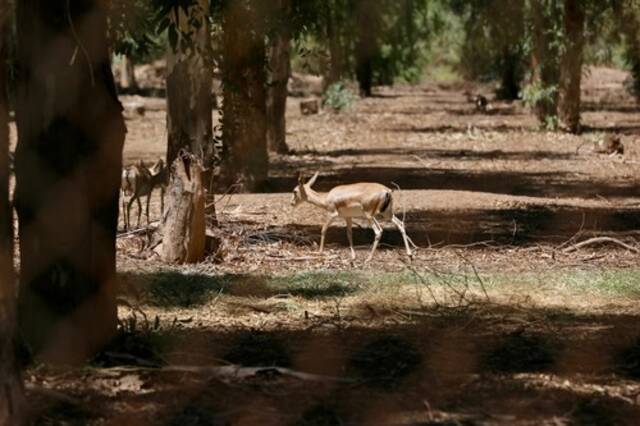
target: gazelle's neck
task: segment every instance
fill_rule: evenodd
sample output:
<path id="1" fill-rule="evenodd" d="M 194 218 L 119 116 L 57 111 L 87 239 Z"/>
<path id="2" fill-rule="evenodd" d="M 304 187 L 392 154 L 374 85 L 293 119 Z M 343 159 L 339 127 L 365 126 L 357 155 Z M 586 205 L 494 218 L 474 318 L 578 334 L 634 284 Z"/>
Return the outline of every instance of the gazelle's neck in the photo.
<path id="1" fill-rule="evenodd" d="M 306 201 L 313 205 L 321 208 L 327 211 L 328 207 L 326 201 L 327 193 L 319 193 L 310 188 L 305 188 L 307 196 Z"/>

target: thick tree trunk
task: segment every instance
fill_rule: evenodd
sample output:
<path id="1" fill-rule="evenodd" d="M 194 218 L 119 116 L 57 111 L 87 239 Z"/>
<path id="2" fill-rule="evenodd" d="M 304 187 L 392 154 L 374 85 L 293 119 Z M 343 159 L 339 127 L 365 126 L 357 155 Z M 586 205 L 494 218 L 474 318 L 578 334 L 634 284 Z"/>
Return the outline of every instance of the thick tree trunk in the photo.
<path id="1" fill-rule="evenodd" d="M 205 194 L 202 179 L 203 168 L 200 159 L 196 156 L 183 153 L 176 158 L 171 168 L 171 179 L 169 187 L 169 198 L 168 207 L 163 226 L 164 232 L 161 258 L 166 262 L 175 264 L 194 263 L 204 260 L 205 254 L 205 236 L 206 232 L 205 217 Z"/>
<path id="2" fill-rule="evenodd" d="M 98 0 L 71 0 L 67 2 L 53 2 L 46 0 L 24 0 L 17 3 L 18 52 L 19 78 L 16 99 L 16 115 L 18 134 L 15 162 L 16 185 L 15 204 L 19 219 L 20 263 L 19 325 L 23 336 L 34 354 L 47 361 L 69 363 L 82 361 L 104 345 L 116 333 L 117 317 L 115 297 L 115 244 L 123 144 L 126 131 L 110 65 L 106 34 L 106 17 L 103 2 Z"/>
<path id="3" fill-rule="evenodd" d="M 269 40 L 268 55 L 269 82 L 267 92 L 267 140 L 269 151 L 284 154 L 288 152 L 286 141 L 286 110 L 288 90 L 287 86 L 290 74 L 291 34 L 286 21 L 281 23 Z M 277 6 L 283 22 L 290 15 L 290 0 L 279 0 Z"/>
<path id="4" fill-rule="evenodd" d="M 121 59 L 120 68 L 120 86 L 125 92 L 130 93 L 134 93 L 138 91 L 138 86 L 135 75 L 134 63 L 130 57 L 124 54 Z"/>
<path id="5" fill-rule="evenodd" d="M 257 12 L 260 0 L 228 2 L 224 12 L 223 23 L 223 133 L 224 156 L 220 179 L 226 186 L 240 181 L 245 191 L 254 191 L 262 187 L 266 181 L 268 169 L 268 155 L 266 133 L 266 88 L 264 24 L 262 18 Z"/>
<path id="6" fill-rule="evenodd" d="M 9 196 L 9 147 L 8 110 L 6 78 L 7 74 L 6 65 L 6 31 L 5 23 L 8 16 L 9 10 L 6 0 L 0 0 L 0 426 L 11 426 L 25 423 L 24 412 L 24 403 L 20 373 L 15 357 L 16 351 L 14 346 L 16 322 L 15 312 L 16 298 L 16 287 L 13 260 L 13 212 L 10 205 Z"/>
<path id="7" fill-rule="evenodd" d="M 568 132 L 575 133 L 579 131 L 580 123 L 581 85 L 583 54 L 585 39 L 584 35 L 585 17 L 584 2 L 580 0 L 565 0 L 564 15 L 565 36 L 567 45 L 561 58 L 558 100 L 558 107 L 560 127 Z"/>
<path id="8" fill-rule="evenodd" d="M 558 83 L 559 73 L 555 60 L 556 52 L 552 51 L 548 35 L 551 24 L 544 13 L 545 4 L 544 0 L 533 0 L 531 7 L 531 11 L 533 23 L 533 45 L 531 61 L 533 83 L 537 84 L 541 90 L 552 90 L 557 87 Z M 557 116 L 557 92 L 554 90 L 548 97 L 535 104 L 534 109 L 539 121 L 544 124 L 548 118 Z"/>
<path id="9" fill-rule="evenodd" d="M 173 24 L 177 26 L 180 34 L 187 34 L 189 39 L 185 39 L 180 35 L 175 49 L 169 48 L 167 63 L 167 131 L 168 137 L 167 164 L 172 165 L 180 150 L 186 150 L 198 156 L 207 168 L 213 166 L 215 155 L 212 133 L 212 111 L 213 107 L 212 86 L 212 70 L 207 65 L 205 54 L 210 51 L 210 37 L 206 14 L 207 9 L 205 0 L 199 0 L 198 6 L 191 7 L 187 16 L 180 8 L 178 23 L 173 12 Z M 200 24 L 198 29 L 190 24 L 189 20 L 195 20 Z M 189 48 L 191 42 L 196 47 L 195 51 Z"/>

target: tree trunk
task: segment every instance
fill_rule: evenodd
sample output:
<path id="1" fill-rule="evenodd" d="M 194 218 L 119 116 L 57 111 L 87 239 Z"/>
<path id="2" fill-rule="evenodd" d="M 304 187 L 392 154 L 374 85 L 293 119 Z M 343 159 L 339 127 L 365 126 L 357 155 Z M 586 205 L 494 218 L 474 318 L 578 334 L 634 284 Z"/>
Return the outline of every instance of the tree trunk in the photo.
<path id="1" fill-rule="evenodd" d="M 357 36 L 355 50 L 356 72 L 356 76 L 359 86 L 361 96 L 369 97 L 372 95 L 373 77 L 373 61 L 378 49 L 376 38 L 378 16 L 376 12 L 377 6 L 377 1 L 365 0 L 357 0 L 356 5 L 356 26 Z"/>
<path id="2" fill-rule="evenodd" d="M 15 357 L 16 351 L 14 346 L 16 321 L 15 315 L 16 293 L 16 287 L 13 263 L 13 212 L 10 205 L 9 196 L 9 142 L 7 90 L 6 80 L 7 72 L 6 66 L 7 60 L 5 41 L 8 32 L 5 26 L 9 11 L 8 3 L 4 0 L 0 0 L 0 426 L 11 426 L 25 423 L 24 412 L 25 408 L 20 373 Z"/>
<path id="3" fill-rule="evenodd" d="M 126 55 L 122 55 L 120 67 L 120 87 L 127 93 L 136 93 L 138 90 L 138 86 L 135 75 L 134 64 L 131 58 Z"/>
<path id="4" fill-rule="evenodd" d="M 268 65 L 270 81 L 267 90 L 267 140 L 269 151 L 285 155 L 288 151 L 288 147 L 286 143 L 286 110 L 288 90 L 288 82 L 290 74 L 291 34 L 286 20 L 290 13 L 290 0 L 279 0 L 277 5 L 282 24 L 278 26 L 269 40 L 268 53 Z"/>
<path id="5" fill-rule="evenodd" d="M 268 165 L 268 155 L 266 133 L 266 110 L 265 35 L 263 18 L 256 12 L 261 0 L 227 2 L 222 24 L 223 36 L 223 124 L 223 135 L 224 157 L 221 172 L 221 179 L 224 186 L 240 182 L 246 191 L 255 191 L 263 186 L 267 179 Z"/>
<path id="6" fill-rule="evenodd" d="M 207 0 L 199 0 L 199 4 L 188 9 L 188 15 L 180 8 L 178 23 L 173 12 L 173 25 L 177 26 L 178 35 L 177 45 L 169 50 L 167 60 L 167 131 L 168 135 L 167 164 L 171 166 L 181 150 L 185 149 L 199 157 L 206 168 L 212 167 L 215 159 L 215 152 L 212 133 L 212 111 L 213 107 L 212 86 L 212 70 L 207 66 L 206 53 L 210 51 L 210 38 L 206 12 Z M 198 21 L 199 28 L 191 25 L 190 20 Z M 191 43 L 196 46 L 195 50 L 190 48 Z M 188 38 L 182 38 L 185 33 Z"/>
<path id="7" fill-rule="evenodd" d="M 581 83 L 584 45 L 585 41 L 584 33 L 585 19 L 585 12 L 583 0 L 565 0 L 564 15 L 564 22 L 566 42 L 564 53 L 561 58 L 558 103 L 560 127 L 568 132 L 575 133 L 579 131 L 580 123 Z"/>
<path id="8" fill-rule="evenodd" d="M 532 0 L 531 10 L 533 25 L 533 45 L 531 61 L 533 83 L 537 84 L 541 90 L 550 91 L 549 95 L 537 103 L 534 107 L 536 115 L 541 123 L 545 124 L 548 118 L 557 116 L 557 93 L 555 89 L 558 83 L 558 68 L 555 62 L 556 51 L 552 51 L 548 35 L 551 25 L 547 16 L 545 16 L 544 9 L 546 5 L 544 0 Z"/>
<path id="9" fill-rule="evenodd" d="M 625 55 L 631 69 L 632 85 L 631 89 L 637 100 L 640 104 L 640 13 L 638 0 L 621 1 L 614 2 L 614 15 L 617 20 L 617 24 L 625 38 Z"/>
<path id="10" fill-rule="evenodd" d="M 520 75 L 518 71 L 519 68 L 520 56 L 512 51 L 510 47 L 505 47 L 502 56 L 502 64 L 501 69 L 502 71 L 501 86 L 498 92 L 498 98 L 505 100 L 517 100 L 520 94 Z"/>
<path id="11" fill-rule="evenodd" d="M 103 2 L 98 0 L 71 0 L 67 3 L 42 0 L 24 0 L 17 3 L 18 53 L 19 78 L 16 99 L 16 115 L 18 138 L 15 160 L 15 204 L 19 219 L 20 257 L 21 270 L 18 315 L 21 333 L 33 354 L 46 361 L 65 363 L 81 362 L 109 341 L 116 332 L 117 316 L 115 297 L 115 246 L 123 143 L 126 131 L 110 65 L 106 34 L 106 17 Z"/>
<path id="12" fill-rule="evenodd" d="M 327 27 L 326 30 L 329 43 L 329 49 L 330 59 L 328 74 L 325 78 L 324 87 L 325 90 L 334 83 L 338 82 L 342 79 L 343 67 L 343 50 L 339 29 L 338 16 L 337 18 L 338 8 L 342 5 L 334 4 L 332 9 L 332 2 L 327 1 L 326 8 L 327 21 L 326 23 Z"/>
<path id="13" fill-rule="evenodd" d="M 196 156 L 183 153 L 176 158 L 171 168 L 171 180 L 169 188 L 169 202 L 163 225 L 164 232 L 161 258 L 166 262 L 174 264 L 194 263 L 204 260 L 205 254 L 205 236 L 206 232 L 205 217 L 205 197 L 202 176 L 203 167 L 200 159 Z"/>

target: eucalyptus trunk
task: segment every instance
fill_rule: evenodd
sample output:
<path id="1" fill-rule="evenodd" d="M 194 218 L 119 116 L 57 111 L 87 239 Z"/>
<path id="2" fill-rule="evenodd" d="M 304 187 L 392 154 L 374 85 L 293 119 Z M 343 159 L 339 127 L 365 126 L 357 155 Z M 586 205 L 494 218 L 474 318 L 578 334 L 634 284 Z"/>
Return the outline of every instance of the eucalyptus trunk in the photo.
<path id="1" fill-rule="evenodd" d="M 206 167 L 213 167 L 215 156 L 212 132 L 212 113 L 213 107 L 212 84 L 212 69 L 207 65 L 208 61 L 206 56 L 210 51 L 210 38 L 207 17 L 207 1 L 201 0 L 185 12 L 182 8 L 176 14 L 172 13 L 174 25 L 178 34 L 177 44 L 169 49 L 167 57 L 167 131 L 168 137 L 167 164 L 171 166 L 181 150 L 185 150 L 198 156 Z"/>
<path id="2" fill-rule="evenodd" d="M 130 93 L 136 93 L 139 89 L 137 81 L 135 75 L 135 69 L 133 60 L 127 55 L 123 55 L 121 59 L 120 68 L 120 86 L 125 92 Z"/>
<path id="3" fill-rule="evenodd" d="M 17 3 L 18 64 L 19 68 L 16 97 L 16 117 L 18 136 L 15 160 L 15 205 L 19 220 L 20 260 L 20 288 L 18 314 L 21 335 L 33 354 L 46 361 L 65 363 L 81 362 L 105 345 L 115 334 L 117 325 L 115 244 L 118 218 L 118 203 L 123 147 L 126 130 L 112 75 L 106 34 L 107 28 L 104 2 L 99 0 L 70 0 L 64 3 L 45 0 L 22 0 Z"/>
<path id="4" fill-rule="evenodd" d="M 278 24 L 269 39 L 268 50 L 268 58 L 269 82 L 267 90 L 267 140 L 269 151 L 285 155 L 289 150 L 286 142 L 286 112 L 288 89 L 288 82 L 291 70 L 291 32 L 287 21 L 291 11 L 291 0 L 278 0 L 274 7 L 278 7 Z"/>
<path id="5" fill-rule="evenodd" d="M 260 0 L 240 0 L 227 3 L 222 23 L 223 55 L 222 71 L 223 75 L 223 136 L 224 156 L 221 172 L 222 183 L 228 185 L 239 183 L 245 191 L 254 191 L 262 187 L 266 183 L 268 168 L 266 97 L 266 79 L 265 62 L 266 58 L 264 22 L 258 11 Z"/>
<path id="6" fill-rule="evenodd" d="M 585 24 L 585 17 L 584 0 L 565 0 L 564 9 L 564 23 L 566 42 L 564 53 L 561 57 L 558 102 L 559 124 L 562 129 L 572 133 L 578 132 L 580 128 L 581 84 L 583 58 L 583 54 L 585 42 L 584 28 Z"/>

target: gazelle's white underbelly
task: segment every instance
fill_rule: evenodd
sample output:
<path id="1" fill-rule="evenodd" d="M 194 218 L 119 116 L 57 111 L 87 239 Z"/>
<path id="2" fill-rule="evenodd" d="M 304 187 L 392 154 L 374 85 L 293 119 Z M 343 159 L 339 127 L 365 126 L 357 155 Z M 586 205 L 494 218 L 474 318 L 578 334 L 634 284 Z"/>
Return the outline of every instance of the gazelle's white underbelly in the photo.
<path id="1" fill-rule="evenodd" d="M 345 217 L 355 218 L 360 217 L 365 217 L 364 211 L 363 210 L 361 206 L 354 206 L 352 207 L 345 207 L 338 210 L 340 216 Z"/>

